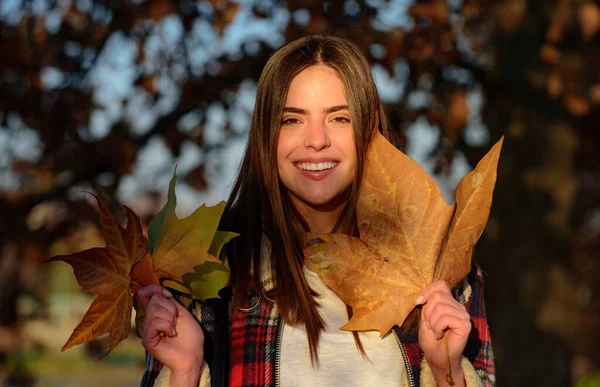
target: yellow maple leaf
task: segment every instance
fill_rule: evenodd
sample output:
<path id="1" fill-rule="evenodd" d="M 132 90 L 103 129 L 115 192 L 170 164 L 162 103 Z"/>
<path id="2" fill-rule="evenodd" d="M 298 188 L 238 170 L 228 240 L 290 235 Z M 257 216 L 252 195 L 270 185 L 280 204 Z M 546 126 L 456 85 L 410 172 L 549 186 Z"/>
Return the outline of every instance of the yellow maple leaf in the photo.
<path id="1" fill-rule="evenodd" d="M 401 326 L 413 307 L 417 295 L 432 282 L 441 279 L 453 287 L 470 271 L 473 247 L 481 235 L 488 219 L 496 177 L 496 170 L 503 139 L 498 142 L 478 164 L 475 169 L 461 180 L 455 192 L 455 203 L 448 206 L 435 182 L 420 165 L 398 150 L 377 132 L 370 145 L 365 166 L 364 179 L 356 211 L 360 239 L 340 234 L 315 234 L 310 236 L 311 240 L 319 240 L 306 248 L 307 264 L 354 312 L 353 318 L 340 329 L 358 331 L 377 330 L 384 334 L 396 325 Z"/>

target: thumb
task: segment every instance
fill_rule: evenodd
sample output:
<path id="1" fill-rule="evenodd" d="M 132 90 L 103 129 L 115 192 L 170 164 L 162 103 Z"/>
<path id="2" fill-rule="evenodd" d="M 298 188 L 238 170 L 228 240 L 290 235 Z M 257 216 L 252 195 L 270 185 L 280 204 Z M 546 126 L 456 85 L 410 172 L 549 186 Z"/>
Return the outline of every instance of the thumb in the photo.
<path id="1" fill-rule="evenodd" d="M 165 288 L 160 285 L 156 284 L 152 284 L 141 288 L 140 288 L 136 294 L 137 295 L 142 306 L 146 309 L 153 295 L 157 294 L 161 294 L 168 298 L 173 298 L 173 295 Z"/>
<path id="2" fill-rule="evenodd" d="M 178 301 L 177 300 L 173 298 L 172 300 L 177 309 L 177 316 L 180 316 L 182 312 L 188 312 L 189 314 L 189 310 Z"/>

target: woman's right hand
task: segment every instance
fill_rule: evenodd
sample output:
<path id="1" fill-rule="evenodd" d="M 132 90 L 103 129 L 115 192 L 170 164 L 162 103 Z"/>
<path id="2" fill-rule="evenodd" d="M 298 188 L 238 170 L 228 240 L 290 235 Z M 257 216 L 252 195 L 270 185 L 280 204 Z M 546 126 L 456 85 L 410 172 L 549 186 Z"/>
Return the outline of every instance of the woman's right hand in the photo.
<path id="1" fill-rule="evenodd" d="M 176 301 L 166 289 L 159 285 L 153 284 L 140 289 L 137 294 L 140 302 L 146 311 L 143 327 L 142 344 L 154 357 L 171 370 L 171 385 L 197 385 L 204 360 L 204 335 L 201 327 L 189 311 Z"/>

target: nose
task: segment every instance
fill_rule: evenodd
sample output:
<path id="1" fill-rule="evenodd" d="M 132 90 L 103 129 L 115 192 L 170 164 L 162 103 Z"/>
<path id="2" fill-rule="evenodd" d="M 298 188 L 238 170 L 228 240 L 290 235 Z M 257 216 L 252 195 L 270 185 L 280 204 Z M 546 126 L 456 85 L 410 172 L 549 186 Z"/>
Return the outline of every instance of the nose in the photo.
<path id="1" fill-rule="evenodd" d="M 328 133 L 327 128 L 323 120 L 316 120 L 309 122 L 306 128 L 305 143 L 306 148 L 312 148 L 316 151 L 319 151 L 328 147 L 331 145 L 330 140 Z"/>

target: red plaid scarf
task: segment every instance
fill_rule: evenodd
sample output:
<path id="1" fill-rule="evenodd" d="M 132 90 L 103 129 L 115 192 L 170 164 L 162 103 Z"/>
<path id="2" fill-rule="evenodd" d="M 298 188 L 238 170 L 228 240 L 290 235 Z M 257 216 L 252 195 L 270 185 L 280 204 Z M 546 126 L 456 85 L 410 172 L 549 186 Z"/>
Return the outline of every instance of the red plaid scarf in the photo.
<path id="1" fill-rule="evenodd" d="M 248 305 L 237 306 L 252 310 L 245 312 L 229 304 L 230 327 L 229 334 L 230 353 L 229 360 L 229 385 L 233 387 L 279 386 L 278 373 L 281 338 L 277 336 L 282 330 L 282 320 L 274 303 L 254 295 L 248 300 Z M 495 367 L 490 334 L 486 318 L 483 294 L 483 280 L 481 269 L 476 266 L 461 285 L 452 290 L 457 300 L 468 308 L 473 325 L 464 355 L 472 364 L 486 387 L 495 385 Z M 401 342 L 400 346 L 405 362 L 409 386 L 419 386 L 421 361 L 423 354 L 418 344 L 417 331 L 403 332 L 396 327 L 395 331 Z M 200 303 L 194 303 L 191 309 L 206 333 L 205 353 L 207 362 L 211 367 L 215 324 L 213 310 Z M 152 387 L 162 365 L 147 352 L 146 369 L 140 386 L 144 387 Z"/>

